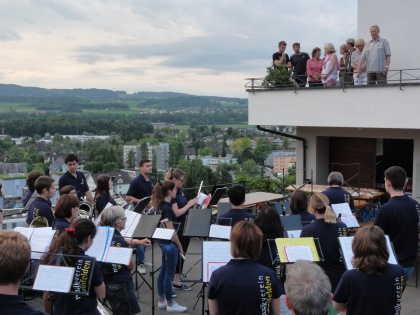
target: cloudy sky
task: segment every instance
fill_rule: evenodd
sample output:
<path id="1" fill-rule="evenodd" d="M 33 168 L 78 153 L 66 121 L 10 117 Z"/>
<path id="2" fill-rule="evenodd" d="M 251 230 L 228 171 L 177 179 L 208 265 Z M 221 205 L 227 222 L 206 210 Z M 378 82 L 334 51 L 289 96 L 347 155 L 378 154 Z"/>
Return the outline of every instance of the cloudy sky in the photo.
<path id="1" fill-rule="evenodd" d="M 15 84 L 48 88 L 103 88 L 131 92 L 144 91 L 171 91 L 202 95 L 247 97 L 244 87 L 246 77 L 263 77 L 279 41 L 284 40 L 288 43 L 287 54 L 292 55 L 292 42 L 301 42 L 301 50 L 310 53 L 315 46 L 323 47 L 326 42 L 332 42 L 336 47 L 345 42 L 348 37 L 356 37 L 357 0 L 344 1 L 330 0 L 279 0 L 275 1 L 233 0 L 0 0 L 0 83 Z"/>

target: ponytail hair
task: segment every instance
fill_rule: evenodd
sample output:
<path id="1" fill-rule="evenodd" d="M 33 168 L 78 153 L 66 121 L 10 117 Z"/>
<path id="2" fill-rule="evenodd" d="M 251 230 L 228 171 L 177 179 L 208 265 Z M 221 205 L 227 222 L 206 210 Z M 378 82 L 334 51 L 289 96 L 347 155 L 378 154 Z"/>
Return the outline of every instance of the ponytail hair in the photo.
<path id="1" fill-rule="evenodd" d="M 159 182 L 154 186 L 152 194 L 152 198 L 151 200 L 153 208 L 158 209 L 161 202 L 164 201 L 165 197 L 168 195 L 169 191 L 174 189 L 175 187 L 175 183 L 171 180 L 166 180 L 162 182 Z"/>
<path id="2" fill-rule="evenodd" d="M 80 255 L 80 250 L 79 245 L 80 245 L 87 241 L 88 237 L 94 238 L 96 234 L 96 227 L 92 221 L 88 219 L 78 219 L 72 223 L 70 227 L 60 234 L 58 238 L 54 239 L 50 246 L 49 253 L 43 256 L 41 260 L 42 264 L 47 264 L 52 261 L 56 258 L 55 253 L 56 255 L 61 248 L 63 254 L 74 255 Z M 66 258 L 66 262 L 71 262 L 75 260 L 75 257 Z"/>
<path id="3" fill-rule="evenodd" d="M 183 177 L 185 177 L 185 173 L 182 169 L 176 168 L 171 168 L 167 171 L 165 179 L 167 180 L 180 179 Z"/>
<path id="4" fill-rule="evenodd" d="M 330 205 L 329 204 L 329 200 L 327 196 L 321 193 L 317 192 L 312 195 L 310 199 L 310 207 L 315 210 L 320 214 L 324 214 L 324 221 L 327 223 L 335 223 L 337 222 L 336 217 Z"/>

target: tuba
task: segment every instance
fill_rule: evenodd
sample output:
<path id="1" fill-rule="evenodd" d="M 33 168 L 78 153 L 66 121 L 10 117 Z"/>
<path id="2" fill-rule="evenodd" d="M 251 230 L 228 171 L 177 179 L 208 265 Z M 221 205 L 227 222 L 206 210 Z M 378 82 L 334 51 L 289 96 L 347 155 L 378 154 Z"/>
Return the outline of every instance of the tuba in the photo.
<path id="1" fill-rule="evenodd" d="M 46 218 L 42 216 L 37 216 L 37 217 L 33 219 L 29 226 L 30 228 L 34 228 L 49 227 L 48 222 Z"/>

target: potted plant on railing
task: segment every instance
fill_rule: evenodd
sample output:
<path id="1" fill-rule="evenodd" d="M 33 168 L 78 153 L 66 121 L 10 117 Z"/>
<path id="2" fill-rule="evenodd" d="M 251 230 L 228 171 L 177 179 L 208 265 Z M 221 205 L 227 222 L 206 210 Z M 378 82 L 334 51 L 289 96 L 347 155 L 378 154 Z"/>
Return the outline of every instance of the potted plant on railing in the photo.
<path id="1" fill-rule="evenodd" d="M 267 68 L 267 74 L 262 82 L 262 87 L 267 88 L 281 87 L 290 86 L 288 87 L 293 86 L 293 82 L 290 77 L 291 77 L 291 73 L 286 65 L 281 65 L 277 66 L 273 65 L 272 66 Z"/>

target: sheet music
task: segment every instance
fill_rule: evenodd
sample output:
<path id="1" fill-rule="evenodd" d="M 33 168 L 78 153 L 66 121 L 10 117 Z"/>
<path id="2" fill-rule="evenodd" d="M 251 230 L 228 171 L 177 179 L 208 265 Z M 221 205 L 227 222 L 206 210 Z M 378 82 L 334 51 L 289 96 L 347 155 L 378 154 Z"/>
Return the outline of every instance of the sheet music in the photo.
<path id="1" fill-rule="evenodd" d="M 47 291 L 67 293 L 70 292 L 71 286 L 76 268 L 72 267 L 55 266 L 47 265 L 40 265 L 34 282 L 33 289 L 43 291 Z"/>
<path id="2" fill-rule="evenodd" d="M 55 232 L 51 227 L 46 227 L 44 228 L 33 228 L 33 232 L 30 240 L 31 250 L 31 259 L 40 259 L 44 253 L 48 251 L 49 247 L 54 236 Z"/>
<path id="3" fill-rule="evenodd" d="M 212 272 L 218 268 L 228 263 L 232 257 L 230 251 L 230 242 L 212 241 L 203 241 L 203 257 L 202 261 L 203 265 L 202 271 L 203 269 L 203 282 L 209 282 Z"/>
<path id="4" fill-rule="evenodd" d="M 287 231 L 288 238 L 299 238 L 301 233 L 301 230 L 290 230 L 292 231 Z"/>
<path id="5" fill-rule="evenodd" d="M 232 227 L 230 226 L 225 226 L 216 224 L 212 224 L 210 227 L 209 237 L 216 238 L 218 238 L 230 240 L 230 236 Z"/>
<path id="6" fill-rule="evenodd" d="M 202 205 L 206 199 L 207 197 L 208 196 L 202 193 L 199 193 L 197 197 L 198 198 L 197 203 L 198 205 Z"/>
<path id="7" fill-rule="evenodd" d="M 93 240 L 93 244 L 91 246 L 86 252 L 86 254 L 93 257 L 97 260 L 100 261 L 104 261 L 105 258 L 109 247 L 111 243 L 114 232 L 114 228 L 103 226 L 98 226 L 97 229 L 96 235 Z"/>
<path id="8" fill-rule="evenodd" d="M 173 236 L 174 236 L 175 230 L 173 229 L 160 228 L 156 228 L 156 229 L 153 235 L 152 234 L 152 239 L 168 240 L 172 240 Z"/>
<path id="9" fill-rule="evenodd" d="M 130 261 L 132 257 L 133 249 L 131 248 L 122 247 L 110 246 L 108 249 L 105 261 L 103 262 L 121 264 L 125 265 L 129 265 Z"/>
<path id="10" fill-rule="evenodd" d="M 303 245 L 293 246 L 285 245 L 283 248 L 287 258 L 288 263 L 289 262 L 295 262 L 298 260 L 303 260 L 314 261 L 314 258 L 312 254 L 311 250 L 309 246 Z"/>
<path id="11" fill-rule="evenodd" d="M 129 210 L 125 210 L 125 215 L 127 219 L 126 223 L 126 227 L 125 229 L 121 231 L 121 235 L 125 237 L 132 237 L 135 230 L 140 220 L 141 216 L 142 215 L 135 212 Z"/>
<path id="12" fill-rule="evenodd" d="M 343 223 L 345 223 L 348 228 L 355 227 L 360 227 L 360 226 L 356 218 L 352 215 L 348 216 L 347 215 L 345 216 L 341 216 L 341 218 L 340 218 Z"/>
<path id="13" fill-rule="evenodd" d="M 16 228 L 15 226 L 14 231 L 16 231 L 20 233 L 25 236 L 29 241 L 31 237 L 33 232 L 34 228 L 17 227 Z"/>
<path id="14" fill-rule="evenodd" d="M 341 203 L 339 204 L 332 204 L 331 206 L 337 218 L 338 217 L 340 213 L 343 216 L 351 216 L 352 214 L 350 207 L 348 203 Z"/>
<path id="15" fill-rule="evenodd" d="M 109 202 L 108 202 L 104 208 L 104 210 L 113 206 L 113 204 Z"/>

